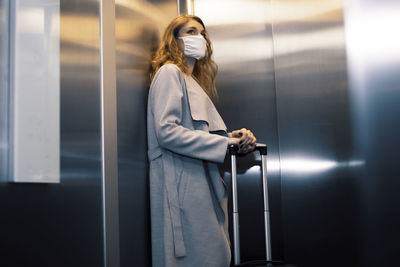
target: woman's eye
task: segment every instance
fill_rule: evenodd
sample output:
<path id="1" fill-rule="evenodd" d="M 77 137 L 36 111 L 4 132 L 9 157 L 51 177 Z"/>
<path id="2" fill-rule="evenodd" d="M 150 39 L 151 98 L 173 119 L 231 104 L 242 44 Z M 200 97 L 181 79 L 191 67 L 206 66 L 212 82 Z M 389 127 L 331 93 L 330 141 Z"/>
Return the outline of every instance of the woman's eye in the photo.
<path id="1" fill-rule="evenodd" d="M 193 34 L 194 32 L 194 30 L 190 30 L 186 33 Z"/>

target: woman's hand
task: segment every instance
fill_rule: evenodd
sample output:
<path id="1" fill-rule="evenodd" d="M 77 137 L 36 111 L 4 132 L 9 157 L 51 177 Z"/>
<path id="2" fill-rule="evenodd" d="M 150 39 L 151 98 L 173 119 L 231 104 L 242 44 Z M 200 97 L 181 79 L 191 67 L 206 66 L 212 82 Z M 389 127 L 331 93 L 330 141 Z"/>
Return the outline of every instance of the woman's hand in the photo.
<path id="1" fill-rule="evenodd" d="M 254 135 L 251 131 L 244 128 L 242 128 L 242 129 L 234 131 L 233 130 L 229 139 L 230 144 L 237 144 L 239 149 L 238 148 L 238 153 L 245 154 L 252 152 L 255 148 L 256 144 L 256 139 Z"/>
<path id="2" fill-rule="evenodd" d="M 231 144 L 236 145 L 239 147 L 240 139 L 241 138 L 234 137 L 230 137 L 229 136 L 228 145 L 233 145 Z"/>

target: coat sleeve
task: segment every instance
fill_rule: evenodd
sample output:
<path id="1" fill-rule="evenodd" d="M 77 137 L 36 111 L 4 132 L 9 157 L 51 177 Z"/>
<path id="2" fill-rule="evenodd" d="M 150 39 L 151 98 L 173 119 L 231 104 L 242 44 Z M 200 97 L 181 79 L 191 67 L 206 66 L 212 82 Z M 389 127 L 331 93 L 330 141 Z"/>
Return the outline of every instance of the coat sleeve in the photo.
<path id="1" fill-rule="evenodd" d="M 154 116 L 154 125 L 158 142 L 160 146 L 176 153 L 199 159 L 217 162 L 223 162 L 225 157 L 229 138 L 222 136 L 203 131 L 189 129 L 182 126 L 182 119 L 183 105 L 186 100 L 183 93 L 183 79 L 179 70 L 175 65 L 166 65 L 159 70 L 152 83 L 149 95 L 149 103 Z"/>

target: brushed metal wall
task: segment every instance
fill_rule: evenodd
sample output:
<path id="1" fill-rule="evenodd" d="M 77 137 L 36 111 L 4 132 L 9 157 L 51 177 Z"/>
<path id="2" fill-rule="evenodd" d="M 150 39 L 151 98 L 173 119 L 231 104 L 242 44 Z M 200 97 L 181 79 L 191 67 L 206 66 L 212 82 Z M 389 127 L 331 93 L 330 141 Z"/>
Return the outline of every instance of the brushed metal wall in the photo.
<path id="1" fill-rule="evenodd" d="M 399 5 L 390 0 L 379 1 L 353 0 L 346 4 L 346 39 L 343 22 L 343 3 L 339 0 L 274 0 L 230 1 L 228 9 L 225 1 L 195 0 L 194 13 L 204 19 L 214 45 L 215 58 L 220 68 L 217 84 L 220 96 L 217 106 L 230 130 L 246 127 L 254 131 L 259 141 L 269 144 L 269 173 L 272 228 L 273 257 L 306 266 L 394 266 L 397 262 L 399 226 L 399 169 L 396 156 L 399 145 L 400 125 L 396 115 L 400 112 L 399 98 L 400 39 L 396 38 Z M 61 184 L 20 184 L 0 183 L 0 241 L 1 263 L 11 262 L 13 266 L 103 266 L 103 229 L 102 221 L 99 14 L 99 0 L 61 0 Z M 116 5 L 119 203 L 121 266 L 150 266 L 149 216 L 145 124 L 145 112 L 149 59 L 165 26 L 177 13 L 176 1 L 141 1 L 117 0 Z M 264 244 L 260 172 L 258 157 L 240 159 L 239 191 L 242 247 L 242 259 L 247 260 L 264 257 Z M 6 156 L 6 91 L 7 33 L 6 17 L 1 16 L 0 31 L 0 108 L 0 157 Z M 0 0 L 0 14 L 6 14 L 8 1 Z M 371 30 L 377 38 L 371 40 Z"/>
<path id="2" fill-rule="evenodd" d="M 281 205 L 281 185 L 279 169 L 279 142 L 277 129 L 276 96 L 274 71 L 270 1 L 266 0 L 245 0 L 229 1 L 229 7 L 227 1 L 195 0 L 194 5 L 194 14 L 202 18 L 210 34 L 214 50 L 214 58 L 219 67 L 216 85 L 219 93 L 219 100 L 216 105 L 226 123 L 229 131 L 244 127 L 252 130 L 259 142 L 268 144 L 268 165 L 271 221 L 272 253 L 274 259 L 283 259 L 283 239 Z M 259 166 L 261 158 L 257 154 L 255 158 L 250 156 L 238 160 L 239 169 L 238 182 L 238 190 L 241 246 L 241 261 L 265 258 L 264 224 L 263 213 L 262 186 L 261 174 Z M 227 171 L 224 178 L 229 182 L 231 176 Z M 230 169 L 230 162 L 228 161 L 224 169 Z"/>
<path id="3" fill-rule="evenodd" d="M 118 160 L 119 182 L 120 228 L 120 244 L 121 266 L 151 266 L 150 214 L 148 184 L 147 136 L 146 131 L 146 117 L 147 97 L 149 78 L 149 70 L 151 57 L 157 46 L 164 29 L 177 14 L 177 1 L 173 0 L 157 1 L 117 0 L 116 5 L 116 54 L 117 76 L 117 101 L 118 123 Z"/>
<path id="4" fill-rule="evenodd" d="M 101 175 L 100 104 L 99 31 L 99 1 L 62 0 L 60 24 L 61 40 L 61 81 L 61 156 L 60 160 L 61 170 L 61 184 L 20 184 L 0 183 L 0 212 L 1 216 L 0 239 L 1 262 L 11 264 L 8 266 L 101 266 L 103 262 Z"/>
<path id="5" fill-rule="evenodd" d="M 100 39 L 100 2 L 96 0 L 78 1 L 61 1 L 61 36 L 61 82 L 61 183 L 36 185 L 30 184 L 0 184 L 0 211 L 2 218 L 0 233 L 0 251 L 2 251 L 2 262 L 11 262 L 13 266 L 100 266 L 104 265 L 103 234 L 101 136 Z M 177 14 L 177 1 L 121 1 L 116 1 L 116 50 L 118 113 L 118 144 L 120 239 L 120 266 L 150 266 L 149 204 L 148 199 L 147 176 L 146 137 L 145 126 L 149 63 L 151 55 L 158 43 L 159 37 L 167 23 Z M 7 61 L 7 35 L 1 34 L 1 61 L 6 67 Z M 3 90 L 7 67 L 2 68 L 2 108 L 7 109 L 6 94 L 8 90 Z M 7 141 L 7 126 L 2 128 L 2 150 Z M 1 1 L 1 13 L 7 14 L 7 1 Z M 1 124 L 6 125 L 7 113 L 2 113 Z M 2 21 L 1 26 L 4 32 L 8 32 L 8 25 Z"/>
<path id="6" fill-rule="evenodd" d="M 280 185 L 275 187 L 275 193 L 281 196 L 281 204 L 283 236 L 283 255 L 286 261 L 309 267 L 316 266 L 395 266 L 397 262 L 397 247 L 400 197 L 398 193 L 400 168 L 396 157 L 399 144 L 399 87 L 400 40 L 396 33 L 400 20 L 399 14 L 400 6 L 395 0 L 378 1 L 358 0 L 346 1 L 346 29 L 344 25 L 344 0 L 313 0 L 229 1 L 229 8 L 226 1 L 195 0 L 194 12 L 205 20 L 214 42 L 216 60 L 221 69 L 218 84 L 222 97 L 218 105 L 229 126 L 234 127 L 248 121 L 251 115 L 262 123 L 254 128 L 268 126 L 270 136 L 259 130 L 255 131 L 258 138 L 276 149 L 269 168 L 280 174 Z M 254 68 L 258 64 L 251 57 L 260 59 L 266 66 L 270 66 L 269 57 L 261 57 L 271 49 L 265 42 L 257 42 L 253 37 L 254 24 L 265 4 L 269 6 L 264 18 L 272 20 L 273 62 L 274 83 L 263 81 L 265 88 L 264 94 L 252 93 L 253 84 L 248 79 L 256 69 L 268 76 L 263 68 Z M 266 107 L 257 107 L 257 114 L 252 114 L 254 100 L 276 107 L 276 112 L 268 113 Z M 259 251 L 261 240 L 242 241 L 249 251 Z M 255 215 L 254 205 L 245 199 L 242 209 L 249 211 L 248 217 Z M 252 231 L 244 229 L 244 222 L 241 230 L 246 239 L 254 232 L 261 234 L 256 222 Z M 247 179 L 242 181 L 242 191 L 250 190 L 252 181 L 247 170 Z M 251 255 L 244 251 L 245 259 L 263 256 L 260 252 Z M 250 193 L 242 192 L 243 198 L 251 199 Z M 273 136 L 276 131 L 278 147 Z M 254 22 L 242 25 L 241 21 Z M 265 93 L 275 90 L 275 95 Z M 273 234 L 280 230 L 273 227 Z M 258 190 L 256 184 L 251 191 Z"/>
<path id="7" fill-rule="evenodd" d="M 399 192 L 400 184 L 400 167 L 398 157 L 400 145 L 400 121 L 398 117 L 400 113 L 400 39 L 397 33 L 400 25 L 400 2 L 390 0 L 375 1 L 361 0 L 347 1 L 345 9 L 346 40 L 348 59 L 348 70 L 350 83 L 349 90 L 351 108 L 354 144 L 353 148 L 355 156 L 361 164 L 357 172 L 357 184 L 359 193 L 360 205 L 359 241 L 360 247 L 360 266 L 370 267 L 375 266 L 399 266 L 398 257 L 400 229 L 400 196 Z"/>
<path id="8" fill-rule="evenodd" d="M 9 115 L 8 108 L 8 79 L 9 49 L 9 16 L 8 18 L 9 2 L 6 0 L 0 0 L 0 182 L 3 182 L 7 180 L 8 158 L 8 119 Z"/>
<path id="9" fill-rule="evenodd" d="M 278 126 L 281 162 L 282 196 L 285 260 L 304 266 L 358 266 L 358 253 L 359 203 L 357 198 L 358 190 L 357 178 L 353 171 L 358 167 L 358 162 L 353 157 L 353 144 L 346 61 L 345 38 L 343 20 L 343 1 L 295 0 L 272 0 L 272 7 L 275 15 L 273 24 Z"/>

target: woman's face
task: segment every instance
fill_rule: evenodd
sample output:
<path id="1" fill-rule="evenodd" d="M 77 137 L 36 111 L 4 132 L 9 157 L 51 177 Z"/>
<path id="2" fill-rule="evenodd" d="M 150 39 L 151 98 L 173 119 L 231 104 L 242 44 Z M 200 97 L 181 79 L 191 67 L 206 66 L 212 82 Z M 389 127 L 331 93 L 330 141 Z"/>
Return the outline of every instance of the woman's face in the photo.
<path id="1" fill-rule="evenodd" d="M 204 27 L 198 22 L 195 20 L 192 19 L 187 23 L 179 30 L 178 34 L 179 36 L 177 37 L 181 37 L 193 35 L 204 35 L 205 31 Z M 183 40 L 179 39 L 177 39 L 178 45 L 182 52 L 184 51 L 184 45 Z"/>

